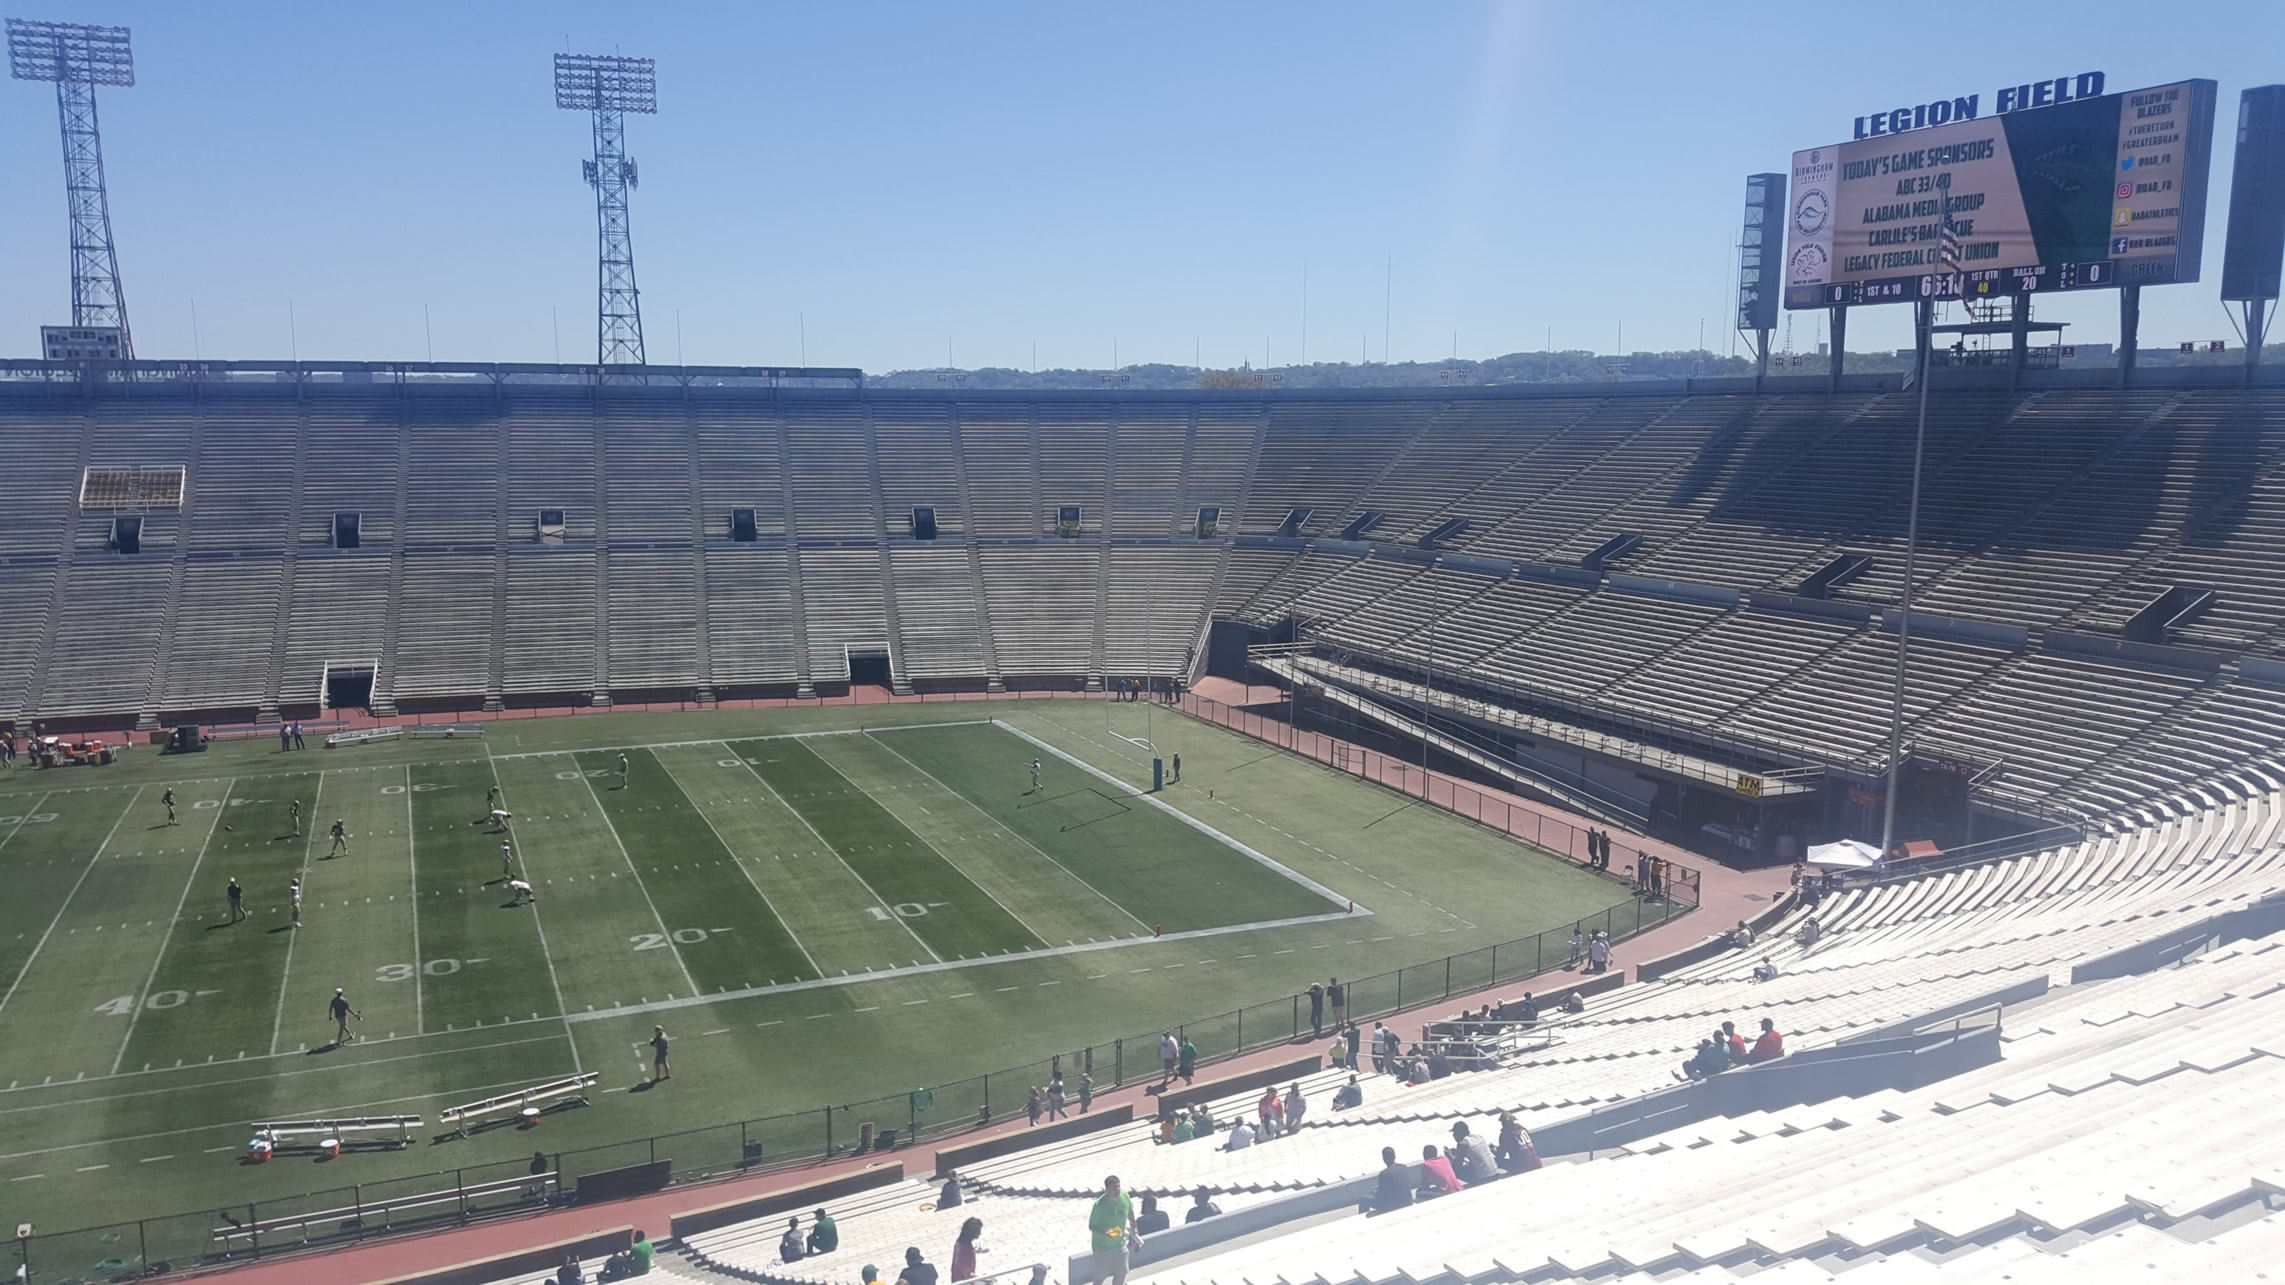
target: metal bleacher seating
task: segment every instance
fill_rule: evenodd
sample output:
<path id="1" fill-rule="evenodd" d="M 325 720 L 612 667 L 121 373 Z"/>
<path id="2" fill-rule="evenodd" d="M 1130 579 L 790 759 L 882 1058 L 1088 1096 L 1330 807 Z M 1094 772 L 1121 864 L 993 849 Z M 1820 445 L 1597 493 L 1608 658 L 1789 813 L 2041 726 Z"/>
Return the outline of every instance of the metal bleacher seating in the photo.
<path id="1" fill-rule="evenodd" d="M 308 714 L 327 662 L 373 663 L 381 702 L 567 701 L 651 693 L 808 689 L 847 680 L 849 650 L 889 653 L 900 686 L 1063 685 L 1195 664 L 1207 614 L 1272 628 L 1300 618 L 1311 636 L 1415 669 L 1461 670 L 1528 695 L 1746 741 L 1773 753 L 1860 765 L 1880 754 L 1893 635 L 1881 616 L 1900 586 L 1903 472 L 1916 398 L 1904 393 L 1446 392 L 1417 398 L 936 395 L 794 396 L 708 389 L 332 385 L 95 397 L 10 389 L 0 413 L 14 466 L 0 482 L 0 610 L 40 646 L 0 657 L 0 711 L 119 716 Z M 1947 391 L 1932 407 L 1920 592 L 1951 627 L 1915 629 L 1910 736 L 1993 770 L 1996 783 L 2085 811 L 2117 806 L 2149 783 L 2188 784 L 2224 765 L 2200 745 L 2272 747 L 2285 597 L 2272 583 L 2285 532 L 2285 394 L 2271 388 L 2056 389 Z M 187 469 L 179 504 L 143 511 L 140 553 L 110 549 L 112 509 L 74 509 L 84 468 Z M 2217 593 L 2163 640 L 2213 659 L 2059 646 L 2058 629 L 2109 638 L 2157 594 L 2178 585 Z M 1867 560 L 1813 604 L 1783 599 L 1842 554 Z M 333 548 L 334 513 L 361 515 L 360 548 Z M 913 538 L 912 508 L 935 511 L 937 539 Z M 1199 509 L 1221 510 L 1213 538 L 1197 538 Z M 561 531 L 538 532 L 540 511 L 562 511 Z M 1056 529 L 1063 505 L 1081 511 L 1075 532 Z"/>
<path id="2" fill-rule="evenodd" d="M 2144 1261 L 2248 1263 L 2279 1240 L 2257 1196 L 2285 1187 L 2270 1141 L 2285 1117 L 2285 992 L 2277 976 L 2280 936 L 2225 944 L 2149 974 L 2070 985 L 2074 965 L 2285 892 L 2285 792 L 2120 825 L 2085 842 L 1946 873 L 1861 885 L 1780 922 L 1752 952 L 1730 952 L 1594 999 L 1585 1015 L 1554 1015 L 1494 1067 L 1409 1086 L 1367 1070 L 1361 1107 L 1327 1109 L 1347 1070 L 1323 1070 L 1299 1081 L 1310 1107 L 1298 1132 L 1232 1153 L 1207 1140 L 1163 1146 L 1152 1122 L 1124 1124 L 963 1167 L 964 1206 L 936 1211 L 934 1183 L 917 1179 L 834 1205 L 842 1249 L 792 1266 L 774 1260 L 782 1216 L 700 1233 L 682 1246 L 696 1272 L 823 1284 L 853 1281 L 856 1264 L 897 1260 L 908 1243 L 938 1255 L 963 1216 L 982 1216 L 997 1267 L 1076 1253 L 1088 1203 L 1109 1173 L 1180 1218 L 1186 1192 L 1204 1186 L 1225 1211 L 1373 1174 L 1383 1145 L 1409 1158 L 1461 1120 L 1488 1137 L 1506 1110 L 1536 1132 L 1595 1107 L 1669 1087 L 1696 1040 L 1720 1021 L 1773 1017 L 1794 1053 L 1897 1024 L 2039 978 L 2053 989 L 1999 1014 L 2003 1060 L 1934 1083 L 1695 1123 L 1397 1212 L 1373 1217 L 1319 1215 L 1135 1273 L 1134 1279 L 1169 1282 L 1695 1279 L 1742 1264 L 1822 1281 L 1844 1264 L 1872 1279 L 1918 1280 L 2010 1262 L 2065 1258 L 2079 1271 Z M 1218 1121 L 1252 1116 L 1257 1089 L 1210 1103 Z M 1795 946 L 1789 932 L 1814 913 L 1825 932 L 1812 947 Z M 1775 981 L 1752 981 L 1752 964 L 1766 954 L 1781 968 Z"/>

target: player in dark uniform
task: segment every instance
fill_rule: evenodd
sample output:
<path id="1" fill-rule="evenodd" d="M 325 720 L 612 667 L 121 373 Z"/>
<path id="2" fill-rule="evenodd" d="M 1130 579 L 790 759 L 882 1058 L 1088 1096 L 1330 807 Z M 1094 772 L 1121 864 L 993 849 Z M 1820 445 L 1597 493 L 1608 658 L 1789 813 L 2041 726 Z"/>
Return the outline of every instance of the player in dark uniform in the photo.
<path id="1" fill-rule="evenodd" d="M 229 911 L 229 922 L 235 923 L 245 917 L 242 905 L 243 889 L 234 877 L 228 880 L 226 893 Z"/>
<path id="2" fill-rule="evenodd" d="M 654 1052 L 653 1083 L 672 1078 L 669 1060 L 670 1040 L 662 1026 L 654 1025 L 654 1035 L 649 1042 Z"/>
<path id="3" fill-rule="evenodd" d="M 336 992 L 328 1007 L 328 1014 L 337 1025 L 336 1044 L 345 1044 L 350 1037 L 349 1023 L 352 1018 L 361 1019 L 361 1013 L 351 1007 L 342 988 L 337 987 Z"/>
<path id="4" fill-rule="evenodd" d="M 331 826 L 330 834 L 332 843 L 329 855 L 345 852 L 348 848 L 348 841 L 346 833 L 344 820 L 338 818 Z"/>

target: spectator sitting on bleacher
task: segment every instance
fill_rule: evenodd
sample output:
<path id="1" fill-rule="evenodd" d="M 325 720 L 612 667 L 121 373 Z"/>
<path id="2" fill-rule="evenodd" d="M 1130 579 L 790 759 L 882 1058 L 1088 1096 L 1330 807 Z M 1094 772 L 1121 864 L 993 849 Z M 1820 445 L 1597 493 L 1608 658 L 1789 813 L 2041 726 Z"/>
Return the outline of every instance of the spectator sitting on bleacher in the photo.
<path id="1" fill-rule="evenodd" d="M 1424 1198 L 1455 1192 L 1463 1189 L 1465 1185 L 1456 1174 L 1450 1160 L 1440 1154 L 1436 1146 L 1428 1145 L 1423 1148 L 1422 1173 L 1418 1189 L 1420 1195 Z"/>
<path id="2" fill-rule="evenodd" d="M 1385 1164 L 1379 1173 L 1375 1193 L 1371 1201 L 1364 1209 L 1369 1213 L 1383 1213 L 1408 1206 L 1413 1202 L 1414 1195 L 1412 1177 L 1407 1167 L 1399 1163 L 1394 1147 L 1384 1147 L 1381 1154 Z"/>
<path id="3" fill-rule="evenodd" d="M 1753 931 L 1745 920 L 1740 919 L 1730 935 L 1730 944 L 1737 949 L 1747 949 L 1752 946 L 1754 939 Z"/>
<path id="4" fill-rule="evenodd" d="M 553 1279 L 555 1285 L 584 1285 L 584 1273 L 576 1254 L 567 1254 Z"/>
<path id="5" fill-rule="evenodd" d="M 1538 1169 L 1541 1163 L 1529 1134 L 1511 1112 L 1503 1111 L 1500 1116 L 1500 1131 L 1495 1160 L 1508 1174 L 1526 1172 Z"/>
<path id="6" fill-rule="evenodd" d="M 1503 1175 L 1495 1161 L 1490 1148 L 1482 1138 L 1472 1135 L 1466 1122 L 1454 1122 L 1451 1131 L 1454 1141 L 1448 1153 L 1458 1178 L 1465 1184 L 1478 1184 L 1491 1181 Z"/>
<path id="7" fill-rule="evenodd" d="M 1775 980 L 1779 972 L 1770 956 L 1765 955 L 1753 971 L 1753 979 L 1757 982 L 1766 982 Z"/>
<path id="8" fill-rule="evenodd" d="M 1141 1198 L 1141 1209 L 1135 1220 L 1135 1233 L 1145 1237 L 1168 1229 L 1171 1224 L 1169 1215 L 1160 1209 L 1155 1195 L 1146 1193 Z"/>
<path id="9" fill-rule="evenodd" d="M 1206 1218 L 1220 1215 L 1222 1211 L 1211 1201 L 1208 1189 L 1202 1186 L 1195 1189 L 1193 1195 L 1194 1205 L 1186 1212 L 1185 1225 L 1201 1221 Z"/>
<path id="10" fill-rule="evenodd" d="M 1195 1123 L 1195 1133 L 1197 1137 L 1211 1137 L 1219 1127 L 1207 1104 L 1199 1103 L 1192 1112 Z"/>
<path id="11" fill-rule="evenodd" d="M 1687 1060 L 1676 1074 L 1678 1080 L 1694 1081 L 1710 1077 L 1727 1069 L 1727 1055 L 1718 1041 L 1708 1038 L 1701 1041 L 1694 1056 Z"/>
<path id="12" fill-rule="evenodd" d="M 938 1285 L 939 1273 L 936 1267 L 925 1262 L 922 1252 L 918 1247 L 908 1247 L 905 1252 L 906 1264 L 898 1278 L 898 1285 Z"/>
<path id="13" fill-rule="evenodd" d="M 1815 945 L 1821 937 L 1822 930 L 1817 918 L 1811 914 L 1796 932 L 1796 941 L 1805 950 Z"/>
<path id="14" fill-rule="evenodd" d="M 1747 1048 L 1742 1037 L 1736 1032 L 1734 1022 L 1725 1020 L 1720 1027 L 1720 1034 L 1731 1065 L 1740 1065 L 1746 1061 Z"/>
<path id="15" fill-rule="evenodd" d="M 944 1176 L 936 1208 L 941 1210 L 957 1207 L 963 1203 L 964 1195 L 955 1172 L 947 1171 Z"/>
<path id="16" fill-rule="evenodd" d="M 1255 1129 L 1241 1117 L 1234 1125 L 1224 1150 L 1233 1151 L 1250 1147 L 1255 1140 Z"/>
<path id="17" fill-rule="evenodd" d="M 790 1219 L 788 1226 L 780 1241 L 779 1250 L 781 1261 L 788 1263 L 800 1261 L 805 1255 L 806 1242 L 799 1228 L 798 1216 Z"/>
<path id="18" fill-rule="evenodd" d="M 1197 1135 L 1194 1115 L 1187 1113 L 1179 1113 L 1174 1118 L 1173 1129 L 1166 1139 L 1171 1145 L 1192 1141 Z"/>
<path id="19" fill-rule="evenodd" d="M 1257 1103 L 1257 1115 L 1261 1140 L 1266 1142 L 1277 1137 L 1281 1131 L 1283 1105 L 1273 1085 L 1266 1088 L 1263 1096 Z"/>
<path id="20" fill-rule="evenodd" d="M 1526 991 L 1515 1013 L 1516 1020 L 1527 1026 L 1536 1024 L 1539 1019 L 1539 1008 L 1532 993 Z"/>
<path id="21" fill-rule="evenodd" d="M 1775 1029 L 1772 1019 L 1764 1018 L 1761 1022 L 1761 1030 L 1746 1060 L 1756 1064 L 1781 1058 L 1784 1054 L 1782 1035 Z"/>
<path id="22" fill-rule="evenodd" d="M 1445 1078 L 1452 1074 L 1454 1068 L 1443 1044 L 1431 1046 L 1427 1061 L 1427 1075 L 1430 1080 L 1435 1080 Z"/>
<path id="23" fill-rule="evenodd" d="M 1362 1105 L 1363 1096 L 1357 1075 L 1351 1074 L 1346 1084 L 1336 1092 L 1332 1105 L 1335 1110 L 1355 1108 Z"/>
<path id="24" fill-rule="evenodd" d="M 812 1229 L 807 1236 L 807 1252 L 812 1256 L 835 1251 L 838 1246 L 838 1227 L 825 1209 L 820 1208 L 815 1211 Z"/>
<path id="25" fill-rule="evenodd" d="M 610 1257 L 598 1275 L 598 1282 L 610 1282 L 648 1274 L 654 1252 L 645 1232 L 638 1229 L 629 1248 Z"/>
<path id="26" fill-rule="evenodd" d="M 1573 990 L 1566 997 L 1562 1005 L 1563 1011 L 1570 1014 L 1582 1014 L 1587 1010 L 1583 997 L 1579 991 Z"/>

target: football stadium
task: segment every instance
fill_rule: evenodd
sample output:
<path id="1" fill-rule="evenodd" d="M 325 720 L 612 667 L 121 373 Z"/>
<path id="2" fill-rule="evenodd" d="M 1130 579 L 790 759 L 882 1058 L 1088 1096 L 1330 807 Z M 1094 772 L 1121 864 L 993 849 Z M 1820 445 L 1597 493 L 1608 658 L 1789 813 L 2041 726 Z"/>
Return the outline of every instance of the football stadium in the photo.
<path id="1" fill-rule="evenodd" d="M 556 103 L 592 124 L 599 281 L 594 362 L 158 360 L 134 348 L 105 199 L 94 100 L 135 84 L 127 30 L 9 18 L 14 77 L 56 86 L 72 211 L 72 311 L 34 357 L 0 360 L 0 1155 L 17 1281 L 762 1283 L 2266 1280 L 2285 1262 L 2285 990 L 2285 379 L 2260 354 L 2285 252 L 2285 86 L 2117 88 L 2097 72 L 1860 117 L 1856 140 L 1748 177 L 1734 303 L 1755 359 L 1735 374 L 1331 388 L 1201 369 L 1189 388 L 900 386 L 851 366 L 687 366 L 648 359 L 634 280 L 625 118 L 656 109 L 649 59 L 556 54 Z M 2137 361 L 2140 291 L 2214 289 L 2243 326 L 2226 363 Z M 2032 307 L 2074 290 L 2119 298 L 2114 359 L 2083 365 Z M 1890 302 L 1912 315 L 1913 346 L 1895 368 L 1849 370 L 1849 313 Z M 2210 160 L 2233 160 L 2221 270 L 2199 285 Z M 1787 309 L 1830 326 L 1828 355 L 1775 352 Z"/>

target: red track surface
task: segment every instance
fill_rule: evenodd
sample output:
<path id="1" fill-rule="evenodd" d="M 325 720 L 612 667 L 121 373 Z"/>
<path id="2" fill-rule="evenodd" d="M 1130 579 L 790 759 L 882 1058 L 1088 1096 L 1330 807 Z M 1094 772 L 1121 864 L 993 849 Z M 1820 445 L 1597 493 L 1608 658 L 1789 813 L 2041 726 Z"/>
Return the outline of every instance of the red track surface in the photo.
<path id="1" fill-rule="evenodd" d="M 664 1239 L 672 1213 L 816 1182 L 881 1163 L 881 1156 L 845 1158 L 723 1182 L 679 1188 L 621 1202 L 563 1210 L 311 1256 L 288 1257 L 226 1271 L 231 1285 L 354 1285 L 493 1256 L 629 1224 Z M 1701 871 L 1700 912 L 1652 930 L 1621 944 L 1624 954 L 1636 960 L 1652 959 L 1693 944 L 1767 908 L 1789 885 L 1788 869 L 1737 870 L 1651 837 L 1612 830 L 1620 853 L 1639 849 L 1691 865 Z M 713 709 L 985 699 L 982 695 L 900 698 L 870 687 L 847 696 L 816 701 L 772 700 L 723 702 Z M 1192 689 L 1199 697 L 1233 706 L 1283 700 L 1281 690 L 1206 678 Z M 1433 773 L 1437 780 L 1543 816 L 1578 833 L 1585 821 L 1560 809 Z M 1214 1064 L 1217 1077 L 1289 1060 L 1300 1045 L 1273 1047 Z M 662 704 L 448 716 L 474 721 L 568 713 L 692 709 L 700 706 Z M 1407 1017 L 1439 1016 L 1499 1000 L 1497 988 L 1408 1010 Z M 1420 769 L 1381 758 L 1385 782 L 1410 794 L 1420 791 Z M 1096 1101 L 1109 1107 L 1131 1100 L 1145 1117 L 1154 1109 L 1140 1084 L 1098 1094 Z M 932 1163 L 932 1150 L 917 1148 L 895 1154 L 917 1175 Z M 1019 1121 L 957 1136 L 960 1143 L 1024 1131 Z M 368 721 L 376 723 L 435 722 L 447 715 L 429 714 Z"/>

